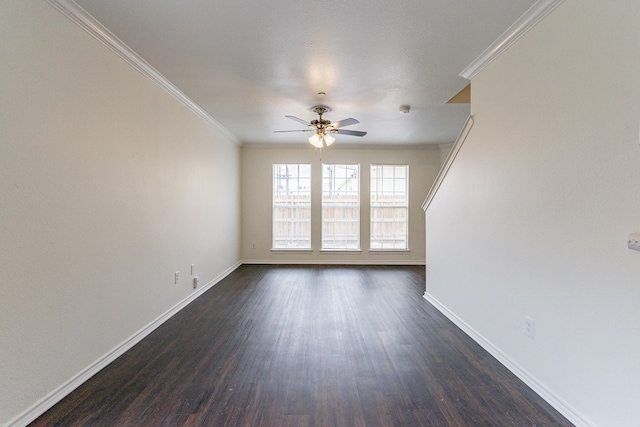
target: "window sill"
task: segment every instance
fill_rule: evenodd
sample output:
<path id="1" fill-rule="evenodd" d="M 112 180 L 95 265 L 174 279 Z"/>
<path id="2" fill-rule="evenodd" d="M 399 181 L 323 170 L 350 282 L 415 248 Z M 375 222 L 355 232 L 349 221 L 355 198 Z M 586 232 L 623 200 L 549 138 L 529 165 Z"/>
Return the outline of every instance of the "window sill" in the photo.
<path id="1" fill-rule="evenodd" d="M 271 251 L 273 253 L 312 253 L 314 249 L 310 248 L 272 248 Z"/>
<path id="2" fill-rule="evenodd" d="M 358 254 L 362 253 L 362 249 L 321 249 L 320 252 L 322 254 L 343 253 L 341 254 L 350 253 Z"/>
<path id="3" fill-rule="evenodd" d="M 408 253 L 412 251 L 409 249 L 369 249 L 369 253 L 374 254 L 396 253 Z"/>

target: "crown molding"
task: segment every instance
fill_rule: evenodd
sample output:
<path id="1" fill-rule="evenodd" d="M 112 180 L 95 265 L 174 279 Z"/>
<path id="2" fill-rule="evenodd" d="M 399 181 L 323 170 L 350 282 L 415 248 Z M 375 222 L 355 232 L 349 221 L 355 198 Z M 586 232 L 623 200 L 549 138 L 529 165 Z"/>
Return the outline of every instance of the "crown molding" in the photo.
<path id="1" fill-rule="evenodd" d="M 458 75 L 464 78 L 470 80 L 520 38 L 536 25 L 545 17 L 557 7 L 565 1 L 563 0 L 539 0 L 533 5 L 492 44 L 477 58 Z"/>
<path id="2" fill-rule="evenodd" d="M 165 77 L 149 64 L 140 56 L 73 0 L 47 0 L 49 4 L 91 35 L 139 72 L 159 86 L 194 113 L 220 130 L 236 144 L 240 144 L 237 137 L 212 117 L 203 109 L 181 91 Z"/>

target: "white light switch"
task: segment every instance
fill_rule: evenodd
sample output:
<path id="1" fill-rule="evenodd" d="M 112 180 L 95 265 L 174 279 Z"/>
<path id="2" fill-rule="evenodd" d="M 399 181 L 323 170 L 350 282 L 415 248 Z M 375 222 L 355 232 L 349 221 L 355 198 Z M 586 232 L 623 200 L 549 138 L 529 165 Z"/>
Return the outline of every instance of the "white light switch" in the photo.
<path id="1" fill-rule="evenodd" d="M 640 233 L 631 233 L 630 235 L 629 233 L 628 244 L 628 248 L 634 250 L 640 251 Z"/>

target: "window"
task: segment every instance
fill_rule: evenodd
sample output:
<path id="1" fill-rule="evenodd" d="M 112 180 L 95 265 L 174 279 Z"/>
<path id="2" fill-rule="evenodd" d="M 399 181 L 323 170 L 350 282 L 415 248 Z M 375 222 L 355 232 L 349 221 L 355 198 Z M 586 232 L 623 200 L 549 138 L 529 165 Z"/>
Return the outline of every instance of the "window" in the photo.
<path id="1" fill-rule="evenodd" d="M 311 166 L 307 164 L 273 164 L 273 244 L 273 249 L 311 249 Z"/>
<path id="2" fill-rule="evenodd" d="M 322 249 L 335 250 L 360 250 L 360 208 L 359 185 L 359 164 L 323 164 L 322 181 Z"/>
<path id="3" fill-rule="evenodd" d="M 408 165 L 371 165 L 371 179 L 370 216 L 371 220 L 370 231 L 370 249 L 377 250 L 408 250 Z"/>

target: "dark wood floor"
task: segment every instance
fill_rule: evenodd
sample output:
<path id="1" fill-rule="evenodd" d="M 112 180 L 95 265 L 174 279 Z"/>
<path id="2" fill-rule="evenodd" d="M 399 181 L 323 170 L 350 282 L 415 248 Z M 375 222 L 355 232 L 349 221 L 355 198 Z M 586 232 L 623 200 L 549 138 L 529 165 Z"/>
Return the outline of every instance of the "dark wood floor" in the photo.
<path id="1" fill-rule="evenodd" d="M 36 420 L 33 426 L 298 426 L 568 426 L 572 425 L 423 299 L 425 267 L 242 266 Z"/>

